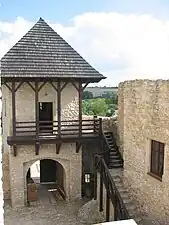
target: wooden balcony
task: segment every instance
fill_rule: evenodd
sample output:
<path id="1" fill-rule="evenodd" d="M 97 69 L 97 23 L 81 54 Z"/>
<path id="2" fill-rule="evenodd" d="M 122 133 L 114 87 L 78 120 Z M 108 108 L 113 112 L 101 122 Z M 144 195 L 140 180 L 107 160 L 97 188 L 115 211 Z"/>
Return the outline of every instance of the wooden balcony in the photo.
<path id="1" fill-rule="evenodd" d="M 42 143 L 57 143 L 58 141 L 63 142 L 72 142 L 83 141 L 83 140 L 96 138 L 97 140 L 100 136 L 102 131 L 102 120 L 100 119 L 95 118 L 91 120 L 83 120 L 81 121 L 77 120 L 57 121 L 41 121 L 35 122 L 37 121 L 21 122 L 16 122 L 14 127 L 13 130 L 13 134 L 12 136 L 8 136 L 7 141 L 8 144 L 11 145 L 33 144 L 37 142 Z"/>

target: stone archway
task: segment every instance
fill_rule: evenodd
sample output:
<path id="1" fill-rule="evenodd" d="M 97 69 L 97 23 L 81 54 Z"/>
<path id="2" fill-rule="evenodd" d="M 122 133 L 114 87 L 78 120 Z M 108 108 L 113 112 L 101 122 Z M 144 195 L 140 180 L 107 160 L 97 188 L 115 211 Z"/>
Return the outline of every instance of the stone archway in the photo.
<path id="1" fill-rule="evenodd" d="M 24 197 L 26 205 L 27 205 L 29 193 L 28 191 L 31 183 L 37 185 L 37 187 L 48 186 L 49 189 L 54 190 L 59 188 L 62 194 L 62 196 L 65 195 L 65 199 L 67 199 L 68 195 L 68 189 L 69 185 L 67 181 L 66 171 L 64 167 L 64 163 L 65 163 L 63 159 L 43 158 L 38 159 L 24 163 L 24 174 L 25 180 L 24 189 L 26 190 L 24 194 L 25 195 Z M 32 169 L 30 173 L 31 168 L 35 163 L 37 167 L 37 162 L 39 165 L 39 181 L 38 179 L 36 171 L 35 174 L 35 178 Z M 52 173 L 54 176 L 50 177 Z M 37 192 L 39 190 L 41 190 L 37 188 Z M 51 167 L 50 169 L 50 165 L 51 163 Z M 29 184 L 28 182 L 29 179 Z M 36 181 L 38 180 L 39 182 Z"/>

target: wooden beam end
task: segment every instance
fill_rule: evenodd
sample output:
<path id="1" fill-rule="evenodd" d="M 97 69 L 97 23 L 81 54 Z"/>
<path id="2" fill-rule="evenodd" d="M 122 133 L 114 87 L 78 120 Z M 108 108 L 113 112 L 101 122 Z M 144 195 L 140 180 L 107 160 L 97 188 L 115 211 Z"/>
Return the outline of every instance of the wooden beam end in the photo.
<path id="1" fill-rule="evenodd" d="M 80 153 L 79 152 L 82 145 L 82 143 L 80 142 L 76 142 L 76 153 Z"/>
<path id="2" fill-rule="evenodd" d="M 17 147 L 15 143 L 13 146 L 13 154 L 16 158 L 17 154 Z"/>
<path id="3" fill-rule="evenodd" d="M 59 154 L 61 146 L 61 143 L 57 143 L 56 146 L 56 154 Z"/>
<path id="4" fill-rule="evenodd" d="M 38 142 L 36 142 L 35 147 L 35 154 L 38 155 L 39 155 L 40 143 Z"/>

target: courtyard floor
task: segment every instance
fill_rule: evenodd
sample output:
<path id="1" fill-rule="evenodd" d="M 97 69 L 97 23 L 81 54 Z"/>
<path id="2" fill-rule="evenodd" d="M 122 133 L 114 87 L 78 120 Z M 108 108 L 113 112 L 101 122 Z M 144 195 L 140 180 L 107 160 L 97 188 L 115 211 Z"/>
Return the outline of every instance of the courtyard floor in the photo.
<path id="1" fill-rule="evenodd" d="M 77 217 L 78 210 L 85 202 L 81 200 L 71 203 L 64 201 L 56 201 L 56 200 L 52 194 L 45 185 L 36 185 L 39 187 L 38 190 L 38 201 L 30 204 L 32 205 L 28 207 L 23 207 L 22 209 L 18 209 L 16 210 L 12 209 L 8 203 L 5 203 L 4 212 L 4 225 L 56 225 L 54 224 L 61 225 L 81 225 L 81 223 L 77 220 L 76 215 Z M 40 176 L 39 171 L 39 161 L 38 161 L 32 166 L 31 171 L 31 175 L 32 173 L 33 177 L 37 177 Z"/>
<path id="2" fill-rule="evenodd" d="M 68 203 L 61 201 L 63 202 L 58 202 L 54 204 L 53 203 L 45 204 L 39 204 L 35 206 L 27 207 L 25 207 L 19 210 L 14 210 L 8 205 L 5 206 L 4 215 L 4 224 L 7 225 L 56 225 L 54 224 L 61 225 L 81 225 L 81 223 L 76 218 L 78 210 L 84 203 L 85 202 L 80 201 L 72 203 Z"/>

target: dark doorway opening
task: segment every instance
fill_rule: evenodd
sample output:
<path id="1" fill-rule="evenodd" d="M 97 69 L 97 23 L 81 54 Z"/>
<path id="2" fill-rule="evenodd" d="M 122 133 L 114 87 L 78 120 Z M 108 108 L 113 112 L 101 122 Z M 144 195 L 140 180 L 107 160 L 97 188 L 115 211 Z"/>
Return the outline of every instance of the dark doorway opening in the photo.
<path id="1" fill-rule="evenodd" d="M 57 170 L 56 164 L 57 166 L 56 161 L 49 159 L 43 159 L 45 160 L 41 160 L 40 163 L 40 183 L 51 182 L 56 182 L 57 179 L 56 174 L 56 168 Z"/>
<path id="2" fill-rule="evenodd" d="M 32 202 L 42 202 L 45 204 L 61 201 L 66 199 L 65 186 L 65 181 L 66 175 L 63 166 L 58 162 L 54 160 L 50 159 L 41 159 L 43 160 L 39 160 L 32 164 L 32 165 L 28 170 L 27 175 L 26 173 L 27 187 L 27 204 L 32 206 Z"/>
<path id="3" fill-rule="evenodd" d="M 51 133 L 53 132 L 53 103 L 51 102 L 39 102 L 39 117 L 40 125 L 39 130 L 40 132 Z"/>

